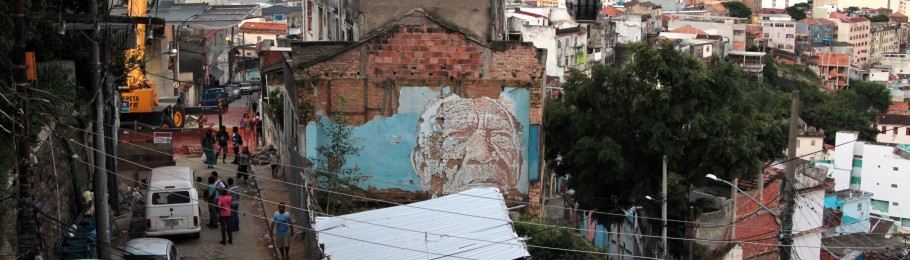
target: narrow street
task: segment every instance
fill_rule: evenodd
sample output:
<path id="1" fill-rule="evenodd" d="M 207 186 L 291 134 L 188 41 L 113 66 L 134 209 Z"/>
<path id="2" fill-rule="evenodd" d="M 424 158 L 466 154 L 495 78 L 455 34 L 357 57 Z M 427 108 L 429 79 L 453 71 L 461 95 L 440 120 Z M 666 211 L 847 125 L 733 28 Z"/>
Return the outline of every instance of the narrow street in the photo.
<path id="1" fill-rule="evenodd" d="M 201 218 L 200 223 L 203 227 L 201 238 L 195 239 L 190 236 L 174 236 L 164 237 L 174 242 L 182 259 L 275 259 L 275 252 L 268 237 L 268 218 L 275 209 L 275 205 L 267 205 L 264 213 L 260 200 L 260 194 L 257 189 L 254 179 L 250 179 L 250 184 L 244 184 L 236 179 L 236 165 L 231 163 L 233 156 L 232 151 L 224 164 L 219 158 L 215 169 L 208 169 L 203 162 L 199 153 L 181 154 L 175 154 L 174 158 L 177 166 L 187 166 L 195 170 L 195 176 L 206 179 L 212 171 L 218 171 L 222 180 L 226 182 L 228 178 L 235 178 L 242 192 L 240 208 L 240 230 L 233 233 L 235 243 L 228 245 L 220 245 L 221 237 L 220 229 L 211 229 L 205 226 L 209 220 L 208 209 L 205 205 L 201 205 Z M 232 126 L 237 126 L 243 113 L 247 112 L 250 100 L 254 100 L 258 93 L 251 95 L 244 95 L 230 104 L 229 108 L 223 116 L 223 121 L 230 134 Z M 122 245 L 130 238 L 126 231 L 129 230 L 129 218 L 125 217 L 117 220 L 121 233 L 121 238 L 118 242 Z M 198 140 L 186 140 L 182 142 L 175 140 L 174 146 L 199 146 Z M 253 166 L 253 174 L 269 174 L 269 166 Z M 258 144 L 254 141 L 245 136 L 244 146 L 248 146 L 255 153 Z M 268 184 L 270 190 L 276 193 L 281 190 L 287 193 L 283 186 L 278 184 Z M 217 115 L 210 117 L 217 123 Z M 202 149 L 188 149 L 197 151 Z M 276 190 L 276 186 L 282 188 Z"/>

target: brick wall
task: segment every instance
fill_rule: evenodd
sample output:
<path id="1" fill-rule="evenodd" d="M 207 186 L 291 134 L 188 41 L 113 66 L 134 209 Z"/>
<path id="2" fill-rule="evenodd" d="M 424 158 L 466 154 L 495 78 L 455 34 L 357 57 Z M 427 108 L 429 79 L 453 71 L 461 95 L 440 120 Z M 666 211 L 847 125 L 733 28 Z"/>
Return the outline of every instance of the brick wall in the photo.
<path id="1" fill-rule="evenodd" d="M 775 245 L 778 241 L 777 236 L 780 225 L 774 216 L 763 209 L 749 198 L 737 193 L 736 200 L 736 224 L 735 236 L 733 240 L 767 244 L 773 246 L 741 243 L 740 245 L 743 249 L 743 257 L 750 259 L 769 259 L 777 257 L 777 249 Z M 774 179 L 772 183 L 766 183 L 762 200 L 761 200 L 764 205 L 773 210 L 777 210 L 779 198 L 781 181 Z M 757 188 L 747 192 L 754 198 L 759 199 Z"/>

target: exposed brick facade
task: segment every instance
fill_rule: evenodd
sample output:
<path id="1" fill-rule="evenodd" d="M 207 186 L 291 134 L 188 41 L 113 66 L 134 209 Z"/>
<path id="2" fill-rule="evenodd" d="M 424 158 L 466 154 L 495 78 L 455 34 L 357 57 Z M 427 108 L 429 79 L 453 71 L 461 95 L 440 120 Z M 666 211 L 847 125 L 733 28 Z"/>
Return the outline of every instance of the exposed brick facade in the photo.
<path id="1" fill-rule="evenodd" d="M 774 216 L 763 209 L 753 201 L 747 197 L 737 193 L 735 202 L 736 206 L 736 225 L 735 236 L 732 240 L 750 242 L 752 243 L 739 243 L 743 250 L 743 257 L 749 259 L 777 259 L 778 255 L 778 249 L 775 245 L 778 241 L 777 235 L 780 224 Z M 758 199 L 761 197 L 761 202 L 767 207 L 773 210 L 777 209 L 779 205 L 781 182 L 779 179 L 774 179 L 766 174 L 767 179 L 772 181 L 765 184 L 762 197 L 758 189 L 748 190 L 749 196 Z M 765 245 L 752 244 L 754 243 L 769 244 Z"/>
<path id="2" fill-rule="evenodd" d="M 311 103 L 315 106 L 316 113 L 322 115 L 337 114 L 347 116 L 349 123 L 359 125 L 379 115 L 389 116 L 397 112 L 398 94 L 402 86 L 425 86 L 433 88 L 451 87 L 454 93 L 470 98 L 483 97 L 498 98 L 504 87 L 527 87 L 531 93 L 531 124 L 540 124 L 543 110 L 542 84 L 543 67 L 538 59 L 537 49 L 530 43 L 496 42 L 483 44 L 467 37 L 463 34 L 440 24 L 421 13 L 415 13 L 403 18 L 399 23 L 391 25 L 384 32 L 344 49 L 332 56 L 303 63 L 294 73 L 298 81 L 298 100 L 300 104 Z"/>

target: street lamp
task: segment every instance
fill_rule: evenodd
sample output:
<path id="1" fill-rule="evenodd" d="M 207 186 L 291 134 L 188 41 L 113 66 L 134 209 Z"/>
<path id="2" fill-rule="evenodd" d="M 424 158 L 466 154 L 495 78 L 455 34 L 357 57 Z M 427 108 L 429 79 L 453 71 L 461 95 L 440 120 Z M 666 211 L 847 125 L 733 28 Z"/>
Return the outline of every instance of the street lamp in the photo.
<path id="1" fill-rule="evenodd" d="M 763 209 L 767 211 L 772 214 L 775 218 L 780 218 L 780 216 L 776 213 L 770 209 L 765 206 L 760 202 L 748 194 L 744 191 L 740 189 L 735 185 L 725 180 L 718 178 L 716 175 L 712 174 L 707 174 L 705 177 L 715 181 L 721 182 L 735 189 L 757 204 Z"/>

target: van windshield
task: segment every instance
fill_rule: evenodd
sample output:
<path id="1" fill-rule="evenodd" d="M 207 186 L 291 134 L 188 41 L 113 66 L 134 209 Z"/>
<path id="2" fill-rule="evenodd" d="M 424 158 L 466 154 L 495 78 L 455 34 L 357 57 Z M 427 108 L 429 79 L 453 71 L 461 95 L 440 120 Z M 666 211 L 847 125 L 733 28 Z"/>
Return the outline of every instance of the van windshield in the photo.
<path id="1" fill-rule="evenodd" d="M 152 194 L 152 204 L 155 205 L 180 204 L 190 203 L 190 196 L 188 191 L 173 191 L 171 192 L 157 192 Z"/>

